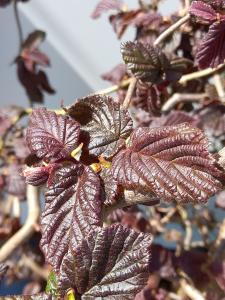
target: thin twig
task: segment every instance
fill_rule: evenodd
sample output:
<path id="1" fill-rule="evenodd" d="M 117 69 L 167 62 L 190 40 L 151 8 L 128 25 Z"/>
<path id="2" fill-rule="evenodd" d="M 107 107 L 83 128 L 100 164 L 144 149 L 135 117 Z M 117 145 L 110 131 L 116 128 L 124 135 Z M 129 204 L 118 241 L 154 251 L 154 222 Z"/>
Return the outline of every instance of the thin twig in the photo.
<path id="1" fill-rule="evenodd" d="M 185 8 L 186 12 L 188 12 L 190 5 L 190 0 L 185 0 Z"/>
<path id="2" fill-rule="evenodd" d="M 176 207 L 172 207 L 166 215 L 160 220 L 161 224 L 165 224 L 168 223 L 173 216 L 177 211 L 177 208 Z"/>
<path id="3" fill-rule="evenodd" d="M 22 28 L 19 15 L 18 8 L 18 1 L 16 0 L 14 0 L 13 5 L 14 9 L 14 13 L 17 27 L 18 31 L 19 39 L 19 52 L 20 52 L 22 47 L 23 41 L 23 35 Z"/>
<path id="4" fill-rule="evenodd" d="M 27 185 L 27 195 L 28 211 L 28 215 L 25 224 L 1 247 L 0 252 L 0 262 L 4 261 L 11 255 L 13 251 L 25 241 L 34 233 L 35 229 L 35 224 L 37 223 L 40 213 L 39 192 L 37 188 L 30 185 Z"/>
<path id="5" fill-rule="evenodd" d="M 204 93 L 198 94 L 185 94 L 175 93 L 166 101 L 162 107 L 161 111 L 167 111 L 171 110 L 174 106 L 181 102 L 190 102 L 202 100 L 208 95 Z"/>
<path id="6" fill-rule="evenodd" d="M 189 250 L 191 246 L 192 234 L 192 225 L 188 217 L 188 213 L 186 211 L 182 206 L 178 205 L 177 204 L 177 209 L 185 226 L 185 235 L 184 239 L 183 244 L 185 250 Z"/>
<path id="7" fill-rule="evenodd" d="M 184 84 L 189 81 L 200 78 L 212 75 L 218 72 L 218 71 L 222 71 L 225 67 L 225 64 L 222 64 L 217 67 L 218 68 L 211 69 L 213 68 L 209 68 L 199 71 L 184 75 L 183 75 L 179 81 L 180 84 Z"/>
<path id="8" fill-rule="evenodd" d="M 170 292 L 168 295 L 170 300 L 182 300 L 182 297 L 178 295 L 177 295 L 174 293 Z"/>
<path id="9" fill-rule="evenodd" d="M 205 300 L 205 297 L 201 294 L 202 293 L 198 290 L 193 286 L 188 283 L 187 280 L 183 279 L 181 279 L 180 282 L 181 287 L 185 294 L 192 300 Z"/>
<path id="10" fill-rule="evenodd" d="M 20 262 L 21 264 L 27 267 L 36 274 L 42 278 L 46 280 L 47 280 L 49 275 L 49 271 L 48 270 L 44 268 L 39 266 L 34 260 L 29 257 L 25 255 L 23 255 Z"/>
<path id="11" fill-rule="evenodd" d="M 21 217 L 20 216 L 20 201 L 18 197 L 14 196 L 13 200 L 12 211 L 12 215 L 17 218 Z"/>
<path id="12" fill-rule="evenodd" d="M 225 100 L 225 92 L 224 87 L 220 76 L 217 72 L 213 77 L 215 86 L 218 94 L 221 100 L 221 102 L 224 102 Z"/>
<path id="13" fill-rule="evenodd" d="M 128 86 L 131 82 L 133 78 L 129 78 L 124 80 L 120 83 L 121 84 L 111 86 L 111 87 L 98 91 L 92 94 L 92 95 L 96 95 L 101 94 L 99 95 L 106 94 L 110 94 L 115 92 L 122 88 L 124 88 Z"/>
<path id="14" fill-rule="evenodd" d="M 5 215 L 10 215 L 11 210 L 13 205 L 14 197 L 13 195 L 8 195 L 7 199 L 4 201 L 3 210 Z"/>
<path id="15" fill-rule="evenodd" d="M 127 93 L 123 103 L 123 107 L 124 109 L 128 109 L 129 107 L 132 96 L 137 82 L 137 78 L 133 77 L 131 83 L 130 81 L 129 87 L 127 91 Z"/>
<path id="16" fill-rule="evenodd" d="M 190 17 L 190 16 L 191 15 L 187 14 L 167 29 L 155 40 L 154 45 L 155 46 L 157 46 L 165 39 L 170 35 L 177 29 L 182 25 L 188 21 Z"/>

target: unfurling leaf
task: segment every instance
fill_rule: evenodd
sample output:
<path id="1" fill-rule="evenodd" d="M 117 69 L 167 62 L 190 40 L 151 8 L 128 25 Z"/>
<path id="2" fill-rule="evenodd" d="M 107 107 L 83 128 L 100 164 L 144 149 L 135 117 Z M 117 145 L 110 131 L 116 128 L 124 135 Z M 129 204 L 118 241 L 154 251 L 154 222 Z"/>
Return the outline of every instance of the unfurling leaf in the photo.
<path id="1" fill-rule="evenodd" d="M 37 48 L 40 44 L 42 42 L 43 42 L 46 36 L 46 33 L 40 30 L 35 30 L 27 36 L 26 40 L 23 42 L 22 47 L 23 50 L 26 49 L 32 50 Z"/>
<path id="2" fill-rule="evenodd" d="M 131 136 L 129 147 L 125 150 L 120 151 L 114 158 L 112 164 L 112 172 L 114 177 L 120 184 L 129 189 L 148 190 L 154 193 L 160 198 L 167 201 L 177 200 L 179 202 L 185 202 L 189 201 L 196 202 L 204 202 L 211 196 L 220 190 L 222 186 L 220 182 L 217 178 L 222 176 L 222 172 L 217 169 L 213 156 L 208 153 L 208 142 L 202 131 L 185 123 L 176 126 L 172 126 L 157 128 L 139 128 L 135 130 Z"/>
<path id="3" fill-rule="evenodd" d="M 27 143 L 31 152 L 35 154 L 40 158 L 49 159 L 59 159 L 68 157 L 73 150 L 78 146 L 78 140 L 80 132 L 80 128 L 79 124 L 68 116 L 58 115 L 54 112 L 48 111 L 44 108 L 40 108 L 35 110 L 34 110 L 30 118 L 30 121 L 26 136 Z"/>
<path id="4" fill-rule="evenodd" d="M 210 5 L 205 3 L 201 1 L 193 1 L 190 6 L 189 11 L 190 15 L 195 17 L 197 22 L 205 24 L 210 24 L 217 20 L 217 14 L 216 12 Z"/>
<path id="5" fill-rule="evenodd" d="M 66 256 L 60 269 L 60 284 L 62 289 L 75 288 L 77 292 L 81 295 L 83 300 L 94 299 L 134 299 L 135 294 L 142 289 L 146 282 L 149 275 L 150 248 L 151 238 L 149 234 L 138 233 L 132 230 L 126 228 L 120 225 L 113 225 L 106 228 L 99 228 L 92 232 L 76 247 L 71 246 L 67 256 Z"/>
<path id="6" fill-rule="evenodd" d="M 42 184 L 46 183 L 49 177 L 49 172 L 50 170 L 48 166 L 42 166 L 40 167 L 28 167 L 23 171 L 23 175 L 26 179 L 26 183 L 31 185 L 38 186 L 42 185 Z"/>
<path id="7" fill-rule="evenodd" d="M 68 109 L 68 113 L 70 116 L 81 124 L 82 134 L 84 145 L 83 150 L 96 157 L 102 155 L 107 158 L 113 156 L 123 145 L 124 147 L 125 140 L 130 134 L 132 130 L 132 121 L 127 110 L 124 110 L 119 104 L 114 102 L 113 98 L 99 95 L 95 95 L 84 98 L 77 101 Z"/>
<path id="8" fill-rule="evenodd" d="M 55 180 L 46 193 L 46 204 L 45 209 L 42 215 L 41 223 L 42 227 L 42 235 L 41 246 L 46 257 L 46 261 L 54 267 L 54 271 L 58 271 L 61 263 L 68 250 L 70 240 L 73 232 L 74 239 L 73 244 L 77 243 L 96 226 L 101 226 L 101 206 L 102 202 L 101 193 L 100 179 L 98 175 L 94 173 L 91 169 L 80 164 L 72 164 L 57 170 L 54 176 Z"/>
<path id="9" fill-rule="evenodd" d="M 202 42 L 201 42 L 196 55 L 196 61 L 197 61 L 200 68 L 202 69 L 210 67 L 213 68 L 217 67 L 220 64 L 224 63 L 225 57 L 225 41 L 224 37 L 225 27 L 225 20 L 222 21 L 213 23 L 210 27 L 208 32 L 205 36 Z"/>
<path id="10" fill-rule="evenodd" d="M 159 48 L 151 46 L 150 44 L 143 44 L 139 42 L 127 42 L 121 46 L 121 51 L 124 61 L 127 65 L 129 71 L 130 70 L 134 76 L 143 81 L 149 82 L 157 84 L 167 80 L 170 81 L 175 81 L 179 80 L 182 75 L 182 71 L 180 67 L 178 69 L 176 63 L 171 63 L 163 52 Z"/>
<path id="11" fill-rule="evenodd" d="M 101 14 L 110 10 L 118 10 L 122 9 L 123 5 L 124 5 L 121 0 L 101 0 L 97 5 L 91 16 L 94 20 L 95 19 L 101 16 Z"/>

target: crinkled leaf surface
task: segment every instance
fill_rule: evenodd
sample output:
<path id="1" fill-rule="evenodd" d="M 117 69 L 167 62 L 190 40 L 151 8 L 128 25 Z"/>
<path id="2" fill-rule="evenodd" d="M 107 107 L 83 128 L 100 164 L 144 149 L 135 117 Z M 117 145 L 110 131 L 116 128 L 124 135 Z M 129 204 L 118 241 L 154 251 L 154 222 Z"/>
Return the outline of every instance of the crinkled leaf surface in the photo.
<path id="1" fill-rule="evenodd" d="M 189 11 L 190 15 L 196 17 L 198 21 L 204 24 L 209 24 L 217 20 L 217 14 L 215 10 L 209 5 L 201 1 L 193 1 L 190 6 Z"/>
<path id="2" fill-rule="evenodd" d="M 48 189 L 46 193 L 46 205 L 41 220 L 42 235 L 41 246 L 44 252 L 46 260 L 49 263 L 53 266 L 55 271 L 58 270 L 65 254 L 67 253 L 72 234 L 73 233 L 74 240 L 73 241 L 74 245 L 86 235 L 95 226 L 101 225 L 101 201 L 100 178 L 91 169 L 80 164 L 74 164 L 63 167 L 55 172 L 55 181 Z"/>
<path id="3" fill-rule="evenodd" d="M 125 42 L 121 47 L 121 51 L 123 58 L 124 62 L 126 63 L 128 68 L 134 76 L 143 81 L 149 82 L 157 84 L 162 82 L 166 80 L 170 81 L 174 81 L 178 80 L 182 75 L 183 64 L 182 66 L 176 62 L 170 62 L 164 53 L 158 47 L 154 47 L 149 44 L 143 44 L 139 42 Z"/>
<path id="4" fill-rule="evenodd" d="M 225 4 L 224 0 L 203 0 L 201 1 L 209 4 L 215 9 L 223 9 L 225 8 Z"/>
<path id="5" fill-rule="evenodd" d="M 82 135 L 84 143 L 83 150 L 87 144 L 87 149 L 91 155 L 97 156 L 102 155 L 106 157 L 109 157 L 115 154 L 124 144 L 125 140 L 130 134 L 132 130 L 132 121 L 127 110 L 124 110 L 119 104 L 114 102 L 113 98 L 106 96 L 97 95 L 95 96 L 91 96 L 78 100 L 68 110 L 68 114 L 82 125 Z"/>
<path id="6" fill-rule="evenodd" d="M 175 200 L 185 202 L 189 201 L 196 202 L 204 202 L 211 196 L 220 190 L 222 186 L 220 182 L 216 177 L 222 176 L 222 172 L 217 169 L 214 158 L 208 153 L 208 142 L 202 131 L 185 123 L 176 126 L 172 126 L 157 128 L 140 128 L 135 130 L 131 136 L 129 147 L 125 150 L 120 151 L 114 158 L 112 164 L 112 172 L 116 180 L 125 187 L 135 189 L 144 189 L 152 191 L 159 197 L 167 201 Z"/>
<path id="7" fill-rule="evenodd" d="M 142 82 L 139 79 L 137 83 L 136 96 L 132 103 L 136 108 L 140 108 L 147 112 L 152 116 L 156 116 L 160 115 L 160 113 L 162 102 L 162 95 L 158 92 L 157 88 L 150 84 Z"/>
<path id="8" fill-rule="evenodd" d="M 103 189 L 105 194 L 105 199 L 104 203 L 105 205 L 109 205 L 115 203 L 118 198 L 120 190 L 117 181 L 114 179 L 112 174 L 110 168 L 105 168 L 101 171 L 100 176 L 100 177 L 102 180 Z"/>
<path id="9" fill-rule="evenodd" d="M 217 67 L 220 64 L 224 63 L 225 55 L 225 20 L 222 21 L 213 23 L 210 27 L 208 32 L 201 43 L 196 55 L 196 59 L 200 68 L 202 69 L 210 67 L 213 68 Z"/>
<path id="10" fill-rule="evenodd" d="M 68 157 L 73 150 L 77 147 L 80 130 L 79 124 L 68 116 L 58 115 L 54 112 L 48 111 L 44 108 L 39 108 L 34 110 L 30 118 L 30 123 L 27 132 L 26 137 L 27 143 L 31 152 L 35 154 L 40 158 L 48 159 L 52 158 L 57 159 Z"/>
<path id="11" fill-rule="evenodd" d="M 119 224 L 104 228 L 99 228 L 92 232 L 77 246 L 70 249 L 67 256 L 64 260 L 60 270 L 60 283 L 63 289 L 75 287 L 83 300 L 92 299 L 134 299 L 135 294 L 144 286 L 149 275 L 150 248 L 151 238 L 149 234 L 138 233 L 132 230 L 126 228 Z"/>

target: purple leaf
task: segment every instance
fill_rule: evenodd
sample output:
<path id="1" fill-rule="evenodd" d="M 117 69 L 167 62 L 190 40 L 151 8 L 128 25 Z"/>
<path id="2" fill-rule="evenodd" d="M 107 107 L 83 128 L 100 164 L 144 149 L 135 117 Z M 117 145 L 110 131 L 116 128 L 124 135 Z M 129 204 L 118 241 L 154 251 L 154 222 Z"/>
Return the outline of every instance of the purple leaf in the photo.
<path id="1" fill-rule="evenodd" d="M 154 47 L 149 44 L 143 44 L 139 42 L 125 42 L 121 47 L 121 51 L 123 59 L 126 64 L 128 69 L 134 76 L 143 81 L 155 84 L 161 83 L 165 81 L 177 81 L 182 76 L 182 72 L 186 65 L 182 60 L 177 60 L 170 61 L 162 51 L 159 47 Z"/>
<path id="2" fill-rule="evenodd" d="M 101 76 L 102 78 L 103 79 L 111 82 L 115 84 L 119 84 L 124 77 L 125 77 L 126 73 L 126 65 L 124 64 L 119 64 L 110 71 L 106 73 L 105 73 Z"/>
<path id="3" fill-rule="evenodd" d="M 58 115 L 54 112 L 48 111 L 44 108 L 40 108 L 35 110 L 34 110 L 30 118 L 30 122 L 29 126 L 27 130 L 26 138 L 28 146 L 31 152 L 36 154 L 39 158 L 50 159 L 52 158 L 56 160 L 59 159 L 69 157 L 71 152 L 78 146 L 78 140 L 80 132 L 80 128 L 79 124 L 68 116 Z"/>
<path id="4" fill-rule="evenodd" d="M 120 190 L 117 182 L 113 177 L 110 168 L 105 168 L 101 171 L 100 176 L 101 177 L 105 195 L 105 199 L 104 204 L 107 205 L 111 205 L 114 203 L 115 203 L 118 198 Z"/>
<path id="5" fill-rule="evenodd" d="M 225 20 L 222 21 L 213 23 L 210 27 L 208 32 L 201 43 L 196 55 L 196 60 L 198 63 L 200 69 L 204 69 L 209 67 L 214 68 L 215 68 L 220 64 L 224 63 L 225 55 Z"/>
<path id="6" fill-rule="evenodd" d="M 28 167 L 23 171 L 23 175 L 26 179 L 26 183 L 29 184 L 36 186 L 42 185 L 42 184 L 46 183 L 49 177 L 49 171 L 50 171 L 48 166 L 42 166 L 40 167 Z"/>
<path id="7" fill-rule="evenodd" d="M 119 0 L 101 0 L 96 7 L 91 16 L 94 20 L 95 19 L 99 18 L 102 14 L 102 13 L 106 12 L 110 10 L 121 10 L 123 6 L 123 3 Z"/>
<path id="8" fill-rule="evenodd" d="M 169 111 L 171 112 L 167 115 L 164 115 L 160 117 L 157 117 L 153 119 L 150 125 L 150 128 L 163 127 L 161 126 L 177 125 L 183 123 L 189 123 L 197 127 L 200 121 L 198 118 L 198 116 L 193 116 L 189 114 L 186 112 L 174 110 L 175 111 Z"/>
<path id="9" fill-rule="evenodd" d="M 220 182 L 217 178 L 222 176 L 222 172 L 217 169 L 215 159 L 208 153 L 208 142 L 202 131 L 185 123 L 176 126 L 172 126 L 157 128 L 139 128 L 135 130 L 131 136 L 129 147 L 125 150 L 120 151 L 113 159 L 112 166 L 112 172 L 115 179 L 126 188 L 131 189 L 146 189 L 154 193 L 160 198 L 167 201 L 172 201 L 175 199 L 179 202 L 185 202 L 189 201 L 196 202 L 204 202 L 211 196 L 219 191 L 222 186 Z"/>
<path id="10" fill-rule="evenodd" d="M 209 5 L 201 1 L 193 1 L 190 6 L 189 11 L 190 15 L 196 17 L 198 22 L 205 24 L 210 24 L 217 20 L 217 14 L 215 10 Z"/>
<path id="11" fill-rule="evenodd" d="M 17 60 L 17 71 L 18 79 L 25 89 L 30 101 L 33 102 L 39 103 L 43 103 L 44 97 L 43 93 L 44 91 L 50 94 L 54 94 L 55 90 L 50 86 L 48 79 L 46 75 L 43 71 L 39 70 L 36 72 L 30 72 L 25 65 L 24 59 L 20 58 L 18 59 Z"/>
<path id="12" fill-rule="evenodd" d="M 138 233 L 132 230 L 125 228 L 121 225 L 113 225 L 106 228 L 100 228 L 93 231 L 77 246 L 72 245 L 67 255 L 64 260 L 60 270 L 60 281 L 59 285 L 65 290 L 71 287 L 76 289 L 77 293 L 82 295 L 82 299 L 134 299 L 135 294 L 142 289 L 146 282 L 149 275 L 150 248 L 151 238 L 149 234 Z"/>
<path id="13" fill-rule="evenodd" d="M 96 156 L 102 155 L 107 158 L 113 156 L 124 144 L 126 139 L 130 134 L 132 130 L 132 121 L 127 110 L 125 110 L 118 104 L 114 102 L 113 98 L 107 96 L 95 95 L 80 99 L 68 109 L 68 114 L 74 119 L 82 125 L 82 141 L 87 145 L 82 148 L 90 153 L 91 155 Z"/>
<path id="14" fill-rule="evenodd" d="M 152 116 L 156 116 L 160 115 L 160 113 L 162 98 L 156 87 L 153 86 L 153 85 L 142 82 L 139 80 L 137 84 L 136 94 L 136 98 L 134 99 L 132 103 L 136 108 L 140 108 L 145 111 L 149 113 Z"/>
<path id="15" fill-rule="evenodd" d="M 75 164 L 66 166 L 56 171 L 55 176 L 54 174 L 55 181 L 48 189 L 46 193 L 46 205 L 41 220 L 42 235 L 41 246 L 45 255 L 46 261 L 52 265 L 56 272 L 59 268 L 62 261 L 68 250 L 69 242 L 73 233 L 74 239 L 73 243 L 75 244 L 91 231 L 96 226 L 101 225 L 101 202 L 102 204 L 100 178 L 91 169 L 80 164 Z"/>

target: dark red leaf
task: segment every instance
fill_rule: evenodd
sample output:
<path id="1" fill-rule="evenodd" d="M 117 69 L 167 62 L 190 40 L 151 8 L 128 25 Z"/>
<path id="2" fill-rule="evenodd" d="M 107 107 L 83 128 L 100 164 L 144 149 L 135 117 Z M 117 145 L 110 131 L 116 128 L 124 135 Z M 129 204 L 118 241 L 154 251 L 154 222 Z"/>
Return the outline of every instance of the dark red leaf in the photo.
<path id="1" fill-rule="evenodd" d="M 172 126 L 157 128 L 139 128 L 135 130 L 131 136 L 129 147 L 125 150 L 120 151 L 114 158 L 112 164 L 112 172 L 114 177 L 120 184 L 129 189 L 142 189 L 151 191 L 164 200 L 171 201 L 175 199 L 180 202 L 185 202 L 189 201 L 196 202 L 204 202 L 211 196 L 220 190 L 222 186 L 220 182 L 217 178 L 222 176 L 222 172 L 217 169 L 215 159 L 208 153 L 208 142 L 202 131 L 185 123 L 176 126 Z"/>
<path id="2" fill-rule="evenodd" d="M 114 15 L 110 15 L 109 20 L 112 26 L 114 31 L 119 39 L 120 39 L 130 24 L 132 24 L 133 21 L 138 14 L 139 14 L 140 10 L 131 10 L 124 12 L 120 12 Z"/>
<path id="3" fill-rule="evenodd" d="M 157 117 L 153 119 L 150 125 L 151 128 L 161 127 L 163 126 L 176 125 L 187 122 L 188 123 L 197 127 L 200 121 L 198 118 L 198 116 L 193 116 L 185 112 L 181 111 L 173 110 L 175 111 L 169 111 L 171 112 L 167 115 L 162 115 L 161 117 Z"/>
<path id="4" fill-rule="evenodd" d="M 123 145 L 124 147 L 125 140 L 130 134 L 132 130 L 132 121 L 127 110 L 125 110 L 118 104 L 114 102 L 113 98 L 99 95 L 95 95 L 80 99 L 68 109 L 68 114 L 82 125 L 82 134 L 84 145 L 83 149 L 88 151 L 90 155 L 97 156 L 102 155 L 107 158 L 113 156 Z"/>
<path id="5" fill-rule="evenodd" d="M 141 26 L 146 27 L 149 29 L 154 30 L 158 29 L 160 25 L 163 20 L 163 16 L 158 13 L 148 12 L 141 11 L 133 20 L 132 23 L 133 24 L 137 26 Z"/>
<path id="6" fill-rule="evenodd" d="M 160 48 L 151 46 L 150 44 L 143 44 L 139 42 L 127 42 L 121 46 L 121 51 L 123 58 L 124 62 L 126 63 L 128 68 L 134 76 L 143 81 L 148 82 L 155 84 L 163 83 L 161 82 L 166 81 L 177 81 L 182 76 L 182 72 L 185 66 L 180 60 L 175 60 L 170 62 L 166 55 L 162 52 Z"/>
<path id="7" fill-rule="evenodd" d="M 105 168 L 101 171 L 100 176 L 102 180 L 102 183 L 105 194 L 105 199 L 104 204 L 106 205 L 110 205 L 116 202 L 117 199 L 119 195 L 120 190 L 117 182 L 113 177 L 110 168 Z"/>
<path id="8" fill-rule="evenodd" d="M 217 67 L 220 64 L 224 63 L 225 55 L 225 20 L 222 21 L 213 23 L 210 27 L 208 32 L 205 37 L 201 42 L 196 55 L 196 59 L 200 68 L 202 69 L 210 67 L 213 68 Z"/>
<path id="9" fill-rule="evenodd" d="M 80 164 L 74 164 L 59 169 L 55 174 L 55 181 L 48 189 L 46 193 L 46 204 L 41 221 L 42 235 L 41 246 L 46 257 L 46 261 L 52 265 L 56 272 L 59 268 L 62 261 L 67 252 L 72 235 L 74 238 L 73 243 L 76 244 L 96 226 L 101 225 L 101 206 L 102 202 L 101 191 L 101 186 L 99 177 L 89 167 L 84 167 Z"/>
<path id="10" fill-rule="evenodd" d="M 209 5 L 201 1 L 193 1 L 190 6 L 189 11 L 190 15 L 196 17 L 198 22 L 205 24 L 210 24 L 217 20 L 217 14 L 215 10 Z"/>
<path id="11" fill-rule="evenodd" d="M 151 239 L 150 235 L 136 232 L 119 225 L 113 225 L 106 228 L 100 228 L 93 231 L 76 247 L 72 246 L 68 254 L 64 260 L 60 270 L 60 284 L 62 289 L 65 290 L 71 287 L 76 289 L 78 294 L 82 295 L 82 299 L 134 299 L 135 294 L 144 286 L 149 275 L 150 247 Z"/>
<path id="12" fill-rule="evenodd" d="M 36 154 L 39 158 L 50 159 L 57 159 L 69 157 L 71 152 L 78 146 L 78 142 L 80 131 L 80 126 L 77 122 L 73 120 L 68 116 L 58 115 L 54 112 L 48 111 L 44 108 L 40 108 L 34 110 L 31 115 L 30 119 L 30 123 L 26 134 L 26 138 L 28 146 L 31 152 Z"/>
<path id="13" fill-rule="evenodd" d="M 37 49 L 30 50 L 28 49 L 24 49 L 21 54 L 21 56 L 24 60 L 25 67 L 29 70 L 27 71 L 34 72 L 35 70 L 35 65 L 38 64 L 45 67 L 50 65 L 50 63 L 49 59 L 45 54 L 41 52 Z"/>
<path id="14" fill-rule="evenodd" d="M 139 80 L 137 84 L 136 95 L 135 99 L 133 99 L 132 103 L 136 108 L 140 108 L 150 114 L 150 116 L 156 116 L 160 115 L 160 111 L 162 102 L 161 92 L 160 94 L 156 87 L 146 83 L 142 82 Z"/>
<path id="15" fill-rule="evenodd" d="M 44 91 L 50 94 L 54 94 L 55 92 L 53 88 L 49 85 L 48 79 L 46 75 L 43 71 L 30 72 L 26 67 L 24 62 L 23 59 L 19 58 L 17 60 L 17 71 L 18 79 L 25 89 L 29 99 L 31 102 L 42 103 L 43 103 L 44 97 L 43 93 Z"/>

